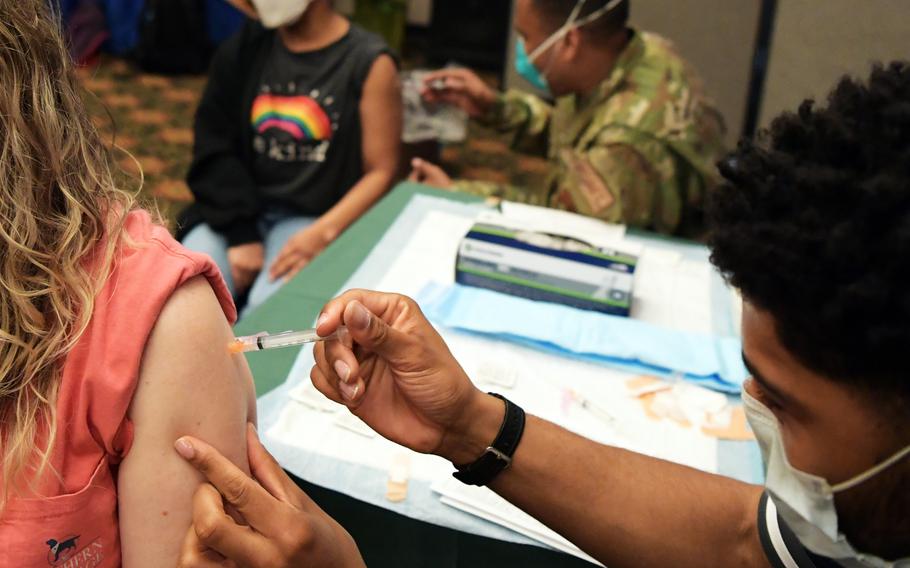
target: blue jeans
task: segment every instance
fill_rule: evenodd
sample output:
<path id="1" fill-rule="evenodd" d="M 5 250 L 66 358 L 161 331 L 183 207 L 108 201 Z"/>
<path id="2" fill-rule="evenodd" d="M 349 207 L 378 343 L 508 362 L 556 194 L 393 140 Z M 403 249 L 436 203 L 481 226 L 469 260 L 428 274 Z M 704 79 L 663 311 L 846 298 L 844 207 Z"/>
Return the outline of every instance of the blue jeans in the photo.
<path id="1" fill-rule="evenodd" d="M 259 229 L 263 237 L 265 252 L 265 263 L 262 271 L 251 286 L 243 314 L 247 313 L 263 303 L 284 284 L 283 278 L 273 282 L 269 279 L 269 269 L 284 246 L 293 235 L 311 225 L 316 219 L 312 217 L 297 217 L 274 213 L 266 213 L 259 223 Z M 236 300 L 238 295 L 233 281 L 227 254 L 228 246 L 225 237 L 206 224 L 199 224 L 183 240 L 183 245 L 190 250 L 209 255 L 220 269 L 229 289 Z"/>

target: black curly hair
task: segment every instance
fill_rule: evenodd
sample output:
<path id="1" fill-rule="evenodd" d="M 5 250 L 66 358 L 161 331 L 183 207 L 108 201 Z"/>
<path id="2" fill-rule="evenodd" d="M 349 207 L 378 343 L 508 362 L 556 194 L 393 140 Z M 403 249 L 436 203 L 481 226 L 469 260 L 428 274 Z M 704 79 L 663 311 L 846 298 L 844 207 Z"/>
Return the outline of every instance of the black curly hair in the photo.
<path id="1" fill-rule="evenodd" d="M 745 142 L 719 165 L 726 182 L 711 195 L 708 205 L 712 261 L 749 302 L 773 315 L 782 344 L 805 366 L 836 381 L 910 402 L 910 163 L 910 62 L 875 65 L 867 82 L 844 77 L 832 92 L 824 109 L 806 100 L 797 112 L 780 115 L 756 143 Z"/>

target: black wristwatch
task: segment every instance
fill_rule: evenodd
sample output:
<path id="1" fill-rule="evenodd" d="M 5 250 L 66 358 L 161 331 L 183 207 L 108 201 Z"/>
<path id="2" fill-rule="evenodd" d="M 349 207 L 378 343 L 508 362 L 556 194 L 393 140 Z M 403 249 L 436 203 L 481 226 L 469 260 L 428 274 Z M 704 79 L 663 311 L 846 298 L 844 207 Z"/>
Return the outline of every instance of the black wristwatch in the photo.
<path id="1" fill-rule="evenodd" d="M 492 396 L 504 401 L 506 409 L 504 419 L 496 438 L 479 459 L 470 464 L 462 466 L 456 466 L 457 471 L 453 473 L 453 477 L 466 484 L 480 486 L 487 485 L 500 473 L 511 465 L 512 459 L 523 434 L 525 423 L 525 413 L 521 408 L 499 394 L 488 393 Z"/>

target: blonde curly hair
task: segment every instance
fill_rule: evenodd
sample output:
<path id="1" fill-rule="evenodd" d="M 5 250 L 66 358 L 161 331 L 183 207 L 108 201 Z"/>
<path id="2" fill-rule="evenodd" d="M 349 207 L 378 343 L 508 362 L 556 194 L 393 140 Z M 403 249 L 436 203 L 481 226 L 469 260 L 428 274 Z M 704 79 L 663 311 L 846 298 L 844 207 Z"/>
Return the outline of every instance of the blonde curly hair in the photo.
<path id="1" fill-rule="evenodd" d="M 92 315 L 95 297 L 107 278 L 123 233 L 125 218 L 134 205 L 133 197 L 115 185 L 113 159 L 86 111 L 72 63 L 63 39 L 59 19 L 48 9 L 46 0 L 0 0 L 0 215 L 0 461 L 0 511 L 13 493 L 21 494 L 48 473 L 49 459 L 57 434 L 55 407 L 65 357 L 86 329 Z"/>

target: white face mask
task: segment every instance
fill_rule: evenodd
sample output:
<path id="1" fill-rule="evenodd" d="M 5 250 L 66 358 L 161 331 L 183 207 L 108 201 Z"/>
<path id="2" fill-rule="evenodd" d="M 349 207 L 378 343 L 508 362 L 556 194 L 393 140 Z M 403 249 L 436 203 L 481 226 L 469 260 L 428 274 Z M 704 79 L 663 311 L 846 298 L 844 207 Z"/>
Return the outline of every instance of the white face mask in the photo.
<path id="1" fill-rule="evenodd" d="M 260 20 L 264 27 L 274 29 L 289 24 L 293 23 L 300 19 L 312 2 L 314 0 L 251 0 L 255 8 Z"/>
<path id="2" fill-rule="evenodd" d="M 833 487 L 823 478 L 797 470 L 788 462 L 777 419 L 769 409 L 743 390 L 742 394 L 747 418 L 759 444 L 766 470 L 766 488 L 773 498 L 779 514 L 804 546 L 816 554 L 836 560 L 852 560 L 854 565 L 876 568 L 894 567 L 910 567 L 910 558 L 889 561 L 856 551 L 839 530 L 834 494 L 856 487 L 910 455 L 910 445 L 873 468 Z"/>

